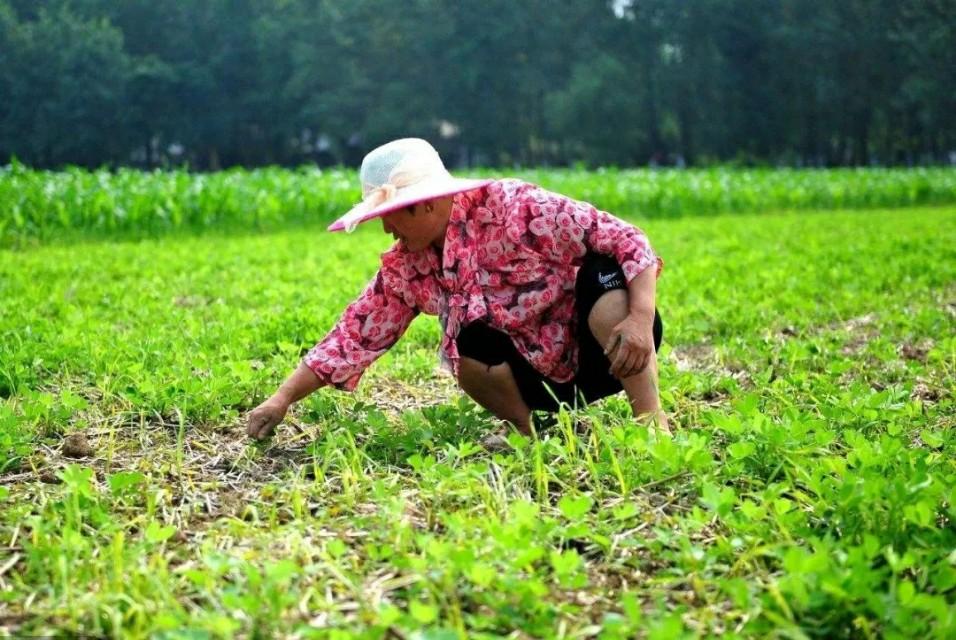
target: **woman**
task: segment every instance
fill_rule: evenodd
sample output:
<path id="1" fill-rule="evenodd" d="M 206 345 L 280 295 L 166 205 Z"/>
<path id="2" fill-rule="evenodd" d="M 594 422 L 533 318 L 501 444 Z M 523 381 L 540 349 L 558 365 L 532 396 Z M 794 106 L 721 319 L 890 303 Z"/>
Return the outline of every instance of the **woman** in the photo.
<path id="1" fill-rule="evenodd" d="M 351 392 L 367 367 L 397 341 L 419 312 L 439 316 L 443 330 L 441 353 L 443 365 L 454 374 L 462 389 L 478 403 L 525 434 L 530 436 L 532 410 L 555 411 L 559 402 L 591 401 L 625 390 L 636 418 L 650 417 L 665 431 L 668 423 L 658 401 L 656 355 L 663 329 L 655 307 L 655 287 L 662 265 L 642 231 L 592 206 L 517 180 L 470 180 L 451 177 L 432 145 L 421 139 L 400 139 L 376 148 L 364 158 L 360 171 L 364 200 L 329 227 L 330 231 L 353 230 L 359 223 L 376 218 L 398 242 L 384 254 L 377 274 L 322 341 L 315 345 L 275 394 L 247 415 L 247 432 L 254 438 L 267 438 L 284 417 L 290 405 L 327 384 Z M 493 434 L 483 442 L 488 449 L 504 447 L 503 434 Z"/>

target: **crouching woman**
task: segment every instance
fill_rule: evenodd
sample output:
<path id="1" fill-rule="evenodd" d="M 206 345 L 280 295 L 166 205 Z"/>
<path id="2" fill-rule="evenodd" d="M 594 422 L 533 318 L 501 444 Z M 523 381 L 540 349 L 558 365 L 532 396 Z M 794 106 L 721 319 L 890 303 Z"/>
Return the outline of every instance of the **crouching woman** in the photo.
<path id="1" fill-rule="evenodd" d="M 396 243 L 381 256 L 381 267 L 358 298 L 349 305 L 331 331 L 305 355 L 298 368 L 271 397 L 247 415 L 247 433 L 256 439 L 269 436 L 292 404 L 325 385 L 352 391 L 366 368 L 395 344 L 418 313 L 438 316 L 442 327 L 441 360 L 465 392 L 486 409 L 524 434 L 532 433 L 532 411 L 555 412 L 560 403 L 590 402 L 624 390 L 636 417 L 650 420 L 658 429 L 667 430 L 667 421 L 659 402 L 656 355 L 662 336 L 662 323 L 655 304 L 656 280 L 664 265 L 641 230 L 593 206 L 516 179 L 476 180 L 451 177 L 431 145 L 420 139 L 399 139 L 373 150 L 365 158 L 359 173 L 365 199 L 332 225 L 330 231 L 351 230 L 360 223 L 377 218 Z M 486 436 L 487 448 L 503 447 L 503 433 Z"/>

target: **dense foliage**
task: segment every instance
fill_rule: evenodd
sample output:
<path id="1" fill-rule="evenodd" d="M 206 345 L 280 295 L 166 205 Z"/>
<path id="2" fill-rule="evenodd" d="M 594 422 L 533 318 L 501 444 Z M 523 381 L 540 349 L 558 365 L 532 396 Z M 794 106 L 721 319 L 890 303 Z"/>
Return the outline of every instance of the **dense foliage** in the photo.
<path id="1" fill-rule="evenodd" d="M 415 0 L 407 3 L 372 0 L 0 0 L 0 163 L 14 154 L 30 166 L 187 163 L 200 169 L 245 165 L 356 164 L 367 150 L 388 139 L 411 134 L 433 139 L 453 165 L 564 164 L 581 160 L 592 165 L 732 161 L 822 165 L 947 161 L 956 148 L 956 6 L 952 0 L 700 0 L 688 3 L 671 0 Z"/>
<path id="2" fill-rule="evenodd" d="M 318 168 L 237 170 L 195 175 L 183 171 L 146 173 L 134 170 L 88 172 L 77 168 L 62 172 L 35 171 L 16 164 L 0 171 L 0 246 L 18 245 L 67 235 L 152 236 L 173 231 L 275 229 L 288 224 L 329 223 L 360 199 L 356 172 Z M 595 205 L 608 212 L 632 212 L 648 218 L 823 208 L 893 207 L 956 203 L 956 169 L 934 168 L 908 170 L 886 169 L 797 170 L 737 170 L 718 168 L 705 170 L 604 170 L 594 173 L 581 170 L 522 170 L 509 173 L 485 170 L 470 172 L 469 176 L 520 177 Z"/>
<path id="3" fill-rule="evenodd" d="M 641 224 L 666 262 L 657 292 L 666 330 L 660 359 L 663 402 L 676 427 L 674 437 L 655 437 L 632 420 L 622 397 L 560 415 L 559 424 L 535 440 L 512 435 L 515 451 L 490 455 L 475 444 L 496 423 L 436 374 L 437 321 L 419 317 L 396 347 L 371 368 L 354 395 L 324 389 L 296 407 L 274 441 L 258 446 L 245 439 L 240 416 L 272 391 L 369 278 L 389 240 L 372 224 L 349 236 L 309 226 L 240 236 L 164 237 L 137 242 L 87 241 L 0 251 L 0 634 L 114 637 L 488 638 L 505 636 L 675 639 L 700 635 L 755 638 L 950 638 L 956 635 L 956 432 L 953 381 L 956 377 L 956 209 L 949 207 L 646 219 L 640 205 L 620 200 L 616 212 Z M 81 222 L 100 179 L 102 198 L 115 198 L 120 183 L 173 212 L 194 182 L 180 174 L 148 176 L 46 175 L 49 190 L 73 194 L 61 214 Z M 204 177 L 240 199 L 307 176 L 267 172 Z M 578 174 L 541 175 L 564 192 L 575 192 Z M 672 174 L 643 174 L 637 182 L 670 179 Z"/>

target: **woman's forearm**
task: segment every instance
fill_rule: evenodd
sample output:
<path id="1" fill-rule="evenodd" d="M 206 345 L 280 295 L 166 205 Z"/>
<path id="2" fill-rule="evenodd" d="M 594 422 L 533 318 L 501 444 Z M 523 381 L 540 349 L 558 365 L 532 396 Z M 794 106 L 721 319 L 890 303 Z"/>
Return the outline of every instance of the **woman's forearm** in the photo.
<path id="1" fill-rule="evenodd" d="M 322 382 L 308 366 L 304 362 L 300 362 L 298 367 L 279 388 L 275 393 L 274 396 L 281 399 L 287 403 L 291 404 L 307 396 L 318 389 L 325 385 Z"/>
<path id="2" fill-rule="evenodd" d="M 629 312 L 631 316 L 653 320 L 655 311 L 656 279 L 656 268 L 652 265 L 641 272 L 628 283 L 629 305 Z"/>

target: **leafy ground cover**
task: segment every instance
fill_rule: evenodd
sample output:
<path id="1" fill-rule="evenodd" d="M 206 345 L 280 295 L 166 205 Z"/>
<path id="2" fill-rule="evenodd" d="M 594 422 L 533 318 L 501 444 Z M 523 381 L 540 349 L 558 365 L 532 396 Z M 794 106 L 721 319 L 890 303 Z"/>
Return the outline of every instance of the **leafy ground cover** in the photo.
<path id="1" fill-rule="evenodd" d="M 369 637 L 388 638 L 523 637 L 677 638 L 725 634 L 731 637 L 952 637 L 956 632 L 956 444 L 953 397 L 956 362 L 956 207 L 640 220 L 667 263 L 658 289 L 665 330 L 661 361 L 663 400 L 677 427 L 673 437 L 655 437 L 631 421 L 621 397 L 561 414 L 558 424 L 534 440 L 513 435 L 514 452 L 488 454 L 476 442 L 495 422 L 435 372 L 439 328 L 433 318 L 418 318 L 400 343 L 369 371 L 354 396 L 324 389 L 297 406 L 277 437 L 262 445 L 243 437 L 241 415 L 274 389 L 371 275 L 388 240 L 373 226 L 348 237 L 302 228 L 260 235 L 75 243 L 0 254 L 0 634 L 190 637 Z"/>
<path id="2" fill-rule="evenodd" d="M 359 199 L 357 174 L 350 170 L 305 168 L 294 170 L 268 168 L 251 171 L 240 169 L 197 175 L 184 171 L 144 172 L 126 169 L 91 172 L 76 168 L 61 172 L 35 171 L 15 163 L 0 169 L 0 247 L 32 245 L 66 234 L 137 238 L 211 229 L 276 230 L 295 224 L 329 223 Z M 674 217 L 728 213 L 845 208 L 901 207 L 934 204 L 956 204 L 956 168 L 909 169 L 864 168 L 817 170 L 767 169 L 739 169 L 719 167 L 707 169 L 603 169 L 595 172 L 567 169 L 530 169 L 507 173 L 590 202 L 607 211 L 635 211 L 646 217 Z M 499 171 L 477 170 L 468 175 L 500 177 Z"/>

